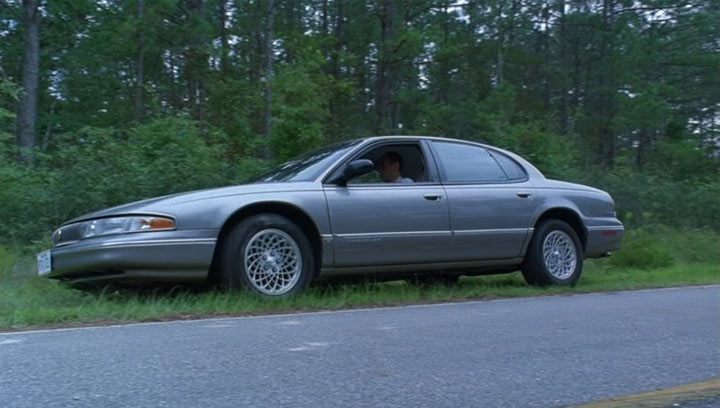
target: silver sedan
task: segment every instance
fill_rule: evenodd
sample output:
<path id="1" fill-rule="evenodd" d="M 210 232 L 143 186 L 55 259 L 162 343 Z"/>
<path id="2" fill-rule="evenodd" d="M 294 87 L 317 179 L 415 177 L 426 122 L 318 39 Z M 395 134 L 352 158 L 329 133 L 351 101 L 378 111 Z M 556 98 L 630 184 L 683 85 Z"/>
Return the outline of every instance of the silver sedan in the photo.
<path id="1" fill-rule="evenodd" d="M 433 137 L 372 137 L 329 145 L 284 164 L 247 184 L 164 196 L 94 212 L 66 222 L 53 234 L 54 248 L 38 255 L 39 275 L 63 280 L 73 284 L 162 281 L 166 282 L 211 281 L 229 290 L 242 288 L 269 296 L 287 296 L 304 290 L 314 279 L 334 276 L 431 277 L 453 280 L 462 275 L 511 272 L 520 269 L 528 283 L 536 285 L 574 285 L 580 277 L 584 258 L 604 256 L 620 248 L 624 227 L 616 217 L 614 202 L 606 192 L 586 186 L 547 179 L 533 165 L 513 153 L 482 144 Z"/>

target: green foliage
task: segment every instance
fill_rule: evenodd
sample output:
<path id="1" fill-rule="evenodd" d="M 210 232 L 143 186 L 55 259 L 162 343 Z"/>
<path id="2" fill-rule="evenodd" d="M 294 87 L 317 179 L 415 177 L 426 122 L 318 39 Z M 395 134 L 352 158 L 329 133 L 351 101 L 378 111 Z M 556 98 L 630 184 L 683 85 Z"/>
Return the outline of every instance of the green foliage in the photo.
<path id="1" fill-rule="evenodd" d="M 720 263 L 720 237 L 717 232 L 711 230 L 706 228 L 682 228 L 682 229 L 663 226 L 644 227 L 642 231 L 651 236 L 653 241 L 657 242 L 660 246 L 665 247 L 667 251 L 678 264 L 688 264 L 701 263 L 713 265 Z"/>
<path id="2" fill-rule="evenodd" d="M 249 158 L 241 159 L 234 162 L 228 170 L 229 172 L 229 179 L 227 184 L 242 184 L 266 172 L 272 167 L 272 163 L 261 159 L 251 157 Z"/>
<path id="3" fill-rule="evenodd" d="M 712 160 L 708 152 L 698 147 L 698 143 L 690 140 L 666 140 L 658 143 L 650 158 L 648 169 L 656 174 L 662 174 L 662 177 L 671 179 L 677 182 L 684 182 L 689 179 L 695 181 L 717 184 L 719 176 L 718 172 L 719 168 L 717 162 Z"/>
<path id="4" fill-rule="evenodd" d="M 11 272 L 17 261 L 18 256 L 17 252 L 13 251 L 6 247 L 0 245 L 0 280 L 6 279 L 10 276 Z"/>
<path id="5" fill-rule="evenodd" d="M 60 198 L 52 196 L 52 186 L 56 185 L 57 179 L 56 175 L 45 169 L 34 169 L 9 161 L 0 162 L 0 180 L 2 180 L 2 188 L 0 192 L 0 214 L 3 214 L 3 221 L 0 225 L 0 244 L 17 245 L 26 244 L 49 233 L 54 226 L 61 222 L 59 214 Z"/>
<path id="6" fill-rule="evenodd" d="M 13 103 L 15 103 L 19 98 L 22 89 L 7 79 L 0 78 L 0 149 L 4 146 L 10 145 L 13 135 L 4 129 L 10 129 L 16 115 L 10 110 Z M 0 150 L 0 161 L 6 152 Z"/>
<path id="7" fill-rule="evenodd" d="M 287 66 L 278 73 L 274 85 L 275 99 L 277 107 L 274 112 L 271 146 L 277 157 L 281 161 L 285 161 L 297 155 L 301 152 L 319 147 L 325 139 L 326 123 L 329 116 L 328 106 L 332 83 L 327 76 L 312 73 L 317 71 L 317 66 L 322 63 L 322 54 L 308 56 L 316 62 Z"/>
<path id="8" fill-rule="evenodd" d="M 0 224 L 0 242 L 26 244 L 43 239 L 60 222 L 95 209 L 162 194 L 241 182 L 274 164 L 259 159 L 268 148 L 279 162 L 322 144 L 376 133 L 437 135 L 489 143 L 525 156 L 548 177 L 573 180 L 605 189 L 616 199 L 619 215 L 630 228 L 662 225 L 720 230 L 720 180 L 717 115 L 720 98 L 717 24 L 720 8 L 716 2 L 697 2 L 691 7 L 669 7 L 667 0 L 644 0 L 641 7 L 626 7 L 628 2 L 511 2 L 495 0 L 460 5 L 426 0 L 391 2 L 300 0 L 274 3 L 272 26 L 263 1 L 147 1 L 141 16 L 136 1 L 41 1 L 41 45 L 34 164 L 18 165 L 15 145 L 16 117 L 25 47 L 21 1 L 0 8 L 0 211 L 7 222 Z M 265 114 L 271 115 L 271 137 L 265 137 Z M 272 106 L 266 106 L 265 89 L 272 90 Z M 263 41 L 272 35 L 271 50 Z"/>
<path id="9" fill-rule="evenodd" d="M 136 200 L 183 191 L 223 185 L 231 178 L 228 163 L 222 157 L 222 141 L 225 137 L 216 131 L 202 131 L 195 122 L 186 119 L 168 118 L 158 120 L 121 132 L 110 129 L 84 128 L 76 132 L 61 135 L 56 139 L 51 153 L 39 155 L 34 169 L 12 162 L 0 162 L 0 177 L 3 181 L 3 189 L 0 198 L 0 213 L 6 214 L 6 221 L 0 224 L 0 243 L 26 243 L 48 235 L 59 223 L 87 212 Z M 208 140 L 215 141 L 211 147 Z"/>
<path id="10" fill-rule="evenodd" d="M 245 80 L 223 78 L 211 84 L 209 88 L 208 119 L 227 135 L 227 148 L 223 155 L 230 159 L 240 159 L 257 155 L 262 151 L 263 141 L 254 128 L 253 117 L 258 117 L 262 115 L 262 99 L 259 94 L 259 84 L 252 84 Z"/>
<path id="11" fill-rule="evenodd" d="M 656 172 L 638 172 L 626 164 L 618 165 L 614 170 L 588 169 L 567 173 L 565 178 L 597 187 L 609 192 L 615 201 L 619 218 L 630 227 L 661 224 L 677 227 L 709 228 L 720 232 L 720 182 L 702 174 L 687 176 L 676 181 L 667 177 L 677 172 L 676 167 L 669 163 L 665 168 Z"/>
<path id="12" fill-rule="evenodd" d="M 647 268 L 645 269 L 667 267 L 673 264 L 674 259 L 667 247 L 656 240 L 654 236 L 641 229 L 628 231 L 624 239 L 623 246 L 621 250 L 610 257 L 610 264 L 617 268 Z"/>
<path id="13" fill-rule="evenodd" d="M 546 128 L 544 121 L 525 118 L 517 111 L 517 103 L 518 95 L 514 86 L 508 84 L 504 84 L 491 92 L 483 102 L 478 105 L 473 113 L 475 124 L 475 129 L 472 137 L 465 137 L 504 148 L 519 154 L 534 164 L 548 177 L 567 178 L 580 164 L 578 148 L 572 136 L 564 136 Z"/>
<path id="14" fill-rule="evenodd" d="M 716 265 L 720 260 L 720 237 L 717 232 L 707 229 L 681 229 L 658 225 L 647 225 L 640 228 L 628 230 L 624 238 L 622 249 L 611 256 L 608 261 L 610 266 L 621 269 L 628 268 L 642 268 L 647 269 L 667 267 L 676 264 L 701 264 Z"/>

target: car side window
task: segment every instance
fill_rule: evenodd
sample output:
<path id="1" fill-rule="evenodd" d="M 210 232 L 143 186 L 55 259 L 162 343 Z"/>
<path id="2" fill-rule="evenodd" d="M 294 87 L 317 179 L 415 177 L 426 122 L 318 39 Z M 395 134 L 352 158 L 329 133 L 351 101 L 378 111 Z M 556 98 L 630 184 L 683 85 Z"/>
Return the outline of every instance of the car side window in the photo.
<path id="1" fill-rule="evenodd" d="M 522 180 L 527 178 L 527 175 L 523 168 L 514 160 L 502 153 L 495 151 L 491 150 L 491 154 L 493 158 L 497 161 L 507 176 L 509 180 Z"/>
<path id="2" fill-rule="evenodd" d="M 353 159 L 370 159 L 375 165 L 375 169 L 373 172 L 354 178 L 347 183 L 351 185 L 368 184 L 385 184 L 394 183 L 406 184 L 424 182 L 428 181 L 426 170 L 426 166 L 423 154 L 418 144 L 414 143 L 410 144 L 405 143 L 403 144 L 385 144 L 375 148 Z"/>
<path id="3" fill-rule="evenodd" d="M 443 170 L 445 181 L 450 182 L 476 182 L 483 183 L 508 181 L 508 178 L 503 170 L 487 150 L 481 147 L 466 144 L 446 142 L 438 142 L 434 141 L 432 143 L 435 150 L 438 155 L 439 163 Z"/>
<path id="4" fill-rule="evenodd" d="M 349 181 L 348 183 L 353 185 L 358 184 L 375 184 L 383 182 L 377 170 L 371 172 L 357 177 Z"/>

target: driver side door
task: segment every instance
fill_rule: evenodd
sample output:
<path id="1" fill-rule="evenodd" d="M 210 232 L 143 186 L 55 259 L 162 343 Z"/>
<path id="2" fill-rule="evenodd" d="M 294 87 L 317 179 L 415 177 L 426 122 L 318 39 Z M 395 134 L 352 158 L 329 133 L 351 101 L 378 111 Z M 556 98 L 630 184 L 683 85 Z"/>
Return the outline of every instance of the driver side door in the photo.
<path id="1" fill-rule="evenodd" d="M 414 174 L 412 178 L 420 181 L 411 183 L 378 183 L 376 178 L 368 177 L 369 182 L 349 183 L 345 186 L 327 184 L 323 187 L 328 206 L 334 250 L 334 264 L 336 268 L 393 265 L 407 265 L 425 263 L 441 263 L 445 261 L 445 251 L 449 244 L 451 236 L 449 222 L 448 203 L 433 162 L 429 161 L 428 148 L 420 141 L 374 144 L 347 161 L 373 157 L 373 149 L 393 149 L 405 152 L 417 151 L 417 160 L 421 160 L 426 174 Z"/>

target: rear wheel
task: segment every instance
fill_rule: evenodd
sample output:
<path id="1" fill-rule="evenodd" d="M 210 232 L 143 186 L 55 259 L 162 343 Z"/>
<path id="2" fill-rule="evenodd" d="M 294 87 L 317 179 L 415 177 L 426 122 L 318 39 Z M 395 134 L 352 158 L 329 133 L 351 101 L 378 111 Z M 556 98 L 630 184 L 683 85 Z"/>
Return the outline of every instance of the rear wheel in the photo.
<path id="1" fill-rule="evenodd" d="M 581 276 L 583 261 L 582 245 L 575 231 L 565 222 L 558 220 L 547 220 L 539 225 L 529 245 L 525 259 L 521 269 L 524 277 L 528 284 L 535 285 L 575 285 Z"/>
<path id="2" fill-rule="evenodd" d="M 298 226 L 285 217 L 274 214 L 260 214 L 248 218 L 239 223 L 226 238 L 222 247 L 220 271 L 221 285 L 232 290 L 242 288 L 266 296 L 287 296 L 296 294 L 308 287 L 313 277 L 314 265 L 314 258 L 309 240 Z"/>

